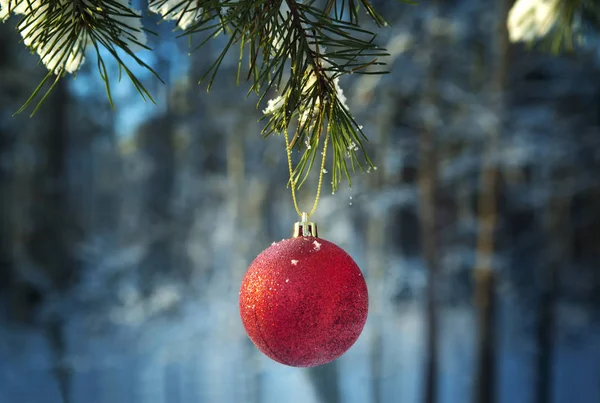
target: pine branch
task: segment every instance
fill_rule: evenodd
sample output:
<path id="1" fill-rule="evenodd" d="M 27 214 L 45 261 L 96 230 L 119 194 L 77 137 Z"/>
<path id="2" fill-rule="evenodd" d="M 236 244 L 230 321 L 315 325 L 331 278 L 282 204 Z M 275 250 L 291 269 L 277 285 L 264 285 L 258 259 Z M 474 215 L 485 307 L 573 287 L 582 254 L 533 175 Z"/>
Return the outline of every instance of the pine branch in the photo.
<path id="1" fill-rule="evenodd" d="M 35 103 L 33 115 L 47 98 L 57 82 L 69 74 L 75 74 L 84 62 L 86 49 L 92 49 L 96 52 L 99 75 L 105 83 L 108 99 L 113 107 L 109 75 L 105 61 L 101 54 L 102 49 L 106 50 L 118 64 L 120 77 L 121 71 L 125 73 L 143 98 L 154 102 L 148 91 L 123 60 L 123 53 L 139 65 L 149 70 L 158 78 L 155 72 L 134 53 L 141 49 L 149 49 L 145 44 L 147 31 L 142 28 L 140 14 L 130 8 L 127 0 L 2 0 L 0 18 L 5 19 L 11 14 L 19 14 L 24 15 L 16 27 L 23 37 L 24 44 L 39 55 L 43 64 L 48 68 L 49 72 L 34 92 L 17 113 L 23 112 L 26 108 Z M 42 93 L 44 86 L 53 76 L 55 83 Z M 36 100 L 41 94 L 41 99 Z"/>
<path id="2" fill-rule="evenodd" d="M 228 40 L 222 52 L 209 67 L 200 81 L 205 82 L 210 90 L 221 65 L 230 49 L 240 47 L 238 82 L 242 75 L 243 61 L 248 60 L 246 79 L 250 82 L 250 92 L 258 94 L 258 106 L 270 93 L 279 92 L 281 96 L 269 101 L 264 113 L 267 122 L 262 135 L 279 134 L 294 125 L 292 147 L 303 153 L 291 179 L 300 187 L 304 182 L 321 147 L 320 137 L 327 131 L 331 134 L 332 162 L 332 190 L 336 190 L 344 176 L 350 182 L 351 171 L 374 167 L 364 148 L 366 136 L 349 111 L 339 81 L 342 76 L 357 73 L 380 74 L 375 68 L 383 64 L 379 60 L 387 52 L 374 44 L 375 34 L 360 28 L 358 12 L 361 7 L 379 26 L 387 24 L 366 0 L 327 0 L 321 8 L 316 8 L 314 0 L 150 0 L 149 9 L 166 19 L 175 21 L 183 35 L 192 36 L 202 33 L 205 37 L 196 49 L 218 35 L 226 35 Z M 104 49 L 118 63 L 120 74 L 124 72 L 144 99 L 154 100 L 123 59 L 124 54 L 140 66 L 156 73 L 135 54 L 136 50 L 145 49 L 146 30 L 142 28 L 140 13 L 131 9 L 129 0 L 0 0 L 0 18 L 4 19 L 13 14 L 24 15 L 17 27 L 28 47 L 39 55 L 50 72 L 19 111 L 36 102 L 35 113 L 58 81 L 68 74 L 75 74 L 84 61 L 84 51 L 91 49 L 96 52 L 98 72 L 105 84 L 109 102 L 113 105 L 108 67 L 100 52 Z M 43 92 L 47 82 L 54 82 L 47 91 Z"/>
<path id="3" fill-rule="evenodd" d="M 264 136 L 282 132 L 295 119 L 296 130 L 291 146 L 303 152 L 294 172 L 293 182 L 300 186 L 305 182 L 320 149 L 320 138 L 330 124 L 331 144 L 333 151 L 332 174 L 332 191 L 336 190 L 344 175 L 351 185 L 350 171 L 365 166 L 373 167 L 363 145 L 366 137 L 348 109 L 345 98 L 339 84 L 339 79 L 342 75 L 360 72 L 370 65 L 379 65 L 377 58 L 387 54 L 372 43 L 374 35 L 353 24 L 326 15 L 310 5 L 288 0 L 284 3 L 286 16 L 283 22 L 285 37 L 281 42 L 292 44 L 289 48 L 282 46 L 273 66 L 270 70 L 279 72 L 275 89 L 279 88 L 284 65 L 289 58 L 290 77 L 282 92 L 264 111 L 268 121 L 263 131 Z M 254 89 L 260 91 L 260 82 L 255 82 Z M 373 58 L 365 62 L 359 60 L 365 56 Z M 360 149 L 363 155 L 362 162 L 357 153 Z M 265 90 L 260 97 L 265 97 Z M 367 39 L 359 38 L 367 35 Z M 328 51 L 326 46 L 333 50 Z"/>
<path id="4" fill-rule="evenodd" d="M 199 79 L 211 89 L 222 62 L 230 50 L 239 47 L 238 80 L 244 76 L 250 83 L 249 91 L 258 94 L 258 106 L 270 93 L 279 92 L 279 96 L 269 101 L 264 111 L 266 122 L 262 135 L 281 134 L 288 127 L 295 125 L 292 147 L 303 153 L 293 174 L 293 182 L 299 186 L 304 183 L 322 146 L 319 140 L 330 124 L 331 144 L 333 149 L 332 176 L 332 190 L 336 190 L 343 177 L 349 180 L 353 170 L 374 167 L 364 148 L 366 137 L 348 109 L 339 81 L 343 75 L 366 72 L 373 73 L 372 68 L 383 64 L 377 59 L 388 54 L 374 44 L 374 34 L 358 26 L 358 4 L 353 0 L 342 2 L 339 6 L 331 0 L 321 9 L 314 7 L 312 1 L 304 2 L 293 0 L 224 1 L 206 0 L 159 0 L 151 4 L 151 10 L 157 10 L 165 18 L 177 20 L 178 26 L 185 31 L 181 34 L 192 36 L 202 32 L 204 39 L 195 49 L 199 48 L 218 35 L 228 35 L 228 40 L 222 52 Z M 376 23 L 383 25 L 384 21 L 365 0 L 361 0 L 361 4 Z M 242 74 L 243 60 L 248 61 L 247 74 Z M 341 19 L 348 14 L 348 20 Z"/>

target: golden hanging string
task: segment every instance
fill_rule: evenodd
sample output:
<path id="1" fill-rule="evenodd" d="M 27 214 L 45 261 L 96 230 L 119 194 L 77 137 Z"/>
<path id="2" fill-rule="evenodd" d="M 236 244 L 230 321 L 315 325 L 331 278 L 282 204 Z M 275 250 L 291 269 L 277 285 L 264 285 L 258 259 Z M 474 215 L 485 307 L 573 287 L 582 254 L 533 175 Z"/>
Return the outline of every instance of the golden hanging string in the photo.
<path id="1" fill-rule="evenodd" d="M 327 127 L 322 155 L 322 159 L 319 174 L 319 178 L 317 188 L 317 192 L 313 206 L 309 213 L 302 213 L 298 206 L 296 194 L 296 180 L 294 179 L 291 155 L 292 151 L 289 142 L 289 138 L 287 126 L 287 122 L 285 122 L 284 135 L 286 147 L 291 189 L 292 197 L 295 209 L 297 213 L 302 219 L 304 221 L 315 213 L 320 197 L 325 167 L 328 142 L 330 134 L 331 124 L 328 119 Z M 321 133 L 324 117 L 322 114 L 318 122 L 320 127 L 318 131 L 319 135 Z M 333 103 L 332 103 L 330 112 L 334 112 L 333 111 Z M 331 118 L 332 113 L 330 113 L 330 118 Z"/>

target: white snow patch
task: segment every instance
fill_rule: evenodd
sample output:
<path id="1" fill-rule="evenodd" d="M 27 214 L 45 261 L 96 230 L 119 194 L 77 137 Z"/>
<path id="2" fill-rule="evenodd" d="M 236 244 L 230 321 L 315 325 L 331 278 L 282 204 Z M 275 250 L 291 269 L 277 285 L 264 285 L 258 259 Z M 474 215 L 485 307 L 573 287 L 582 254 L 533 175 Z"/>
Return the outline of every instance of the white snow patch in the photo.
<path id="1" fill-rule="evenodd" d="M 149 5 L 149 10 L 154 13 L 159 14 L 166 20 L 176 20 L 178 27 L 185 30 L 201 18 L 203 10 L 195 1 L 166 0 L 168 1 L 152 0 Z"/>
<path id="2" fill-rule="evenodd" d="M 556 24 L 558 20 L 561 8 L 560 0 L 517 0 L 511 9 L 508 16 L 507 26 L 511 42 L 527 41 L 531 41 L 544 36 L 548 34 Z"/>
<path id="3" fill-rule="evenodd" d="M 306 144 L 307 149 L 311 149 L 310 139 L 310 135 L 305 141 L 305 146 Z"/>
<path id="4" fill-rule="evenodd" d="M 273 114 L 281 109 L 284 105 L 285 98 L 281 96 L 269 100 L 267 106 L 263 111 L 263 114 Z"/>
<path id="5" fill-rule="evenodd" d="M 60 0 L 56 2 L 56 6 L 61 8 L 62 20 L 59 28 L 49 23 L 50 19 L 55 17 L 48 1 L 36 0 L 0 0 L 0 21 L 5 21 L 11 14 L 20 14 L 24 15 L 17 27 L 23 38 L 23 43 L 40 56 L 42 62 L 48 70 L 58 75 L 65 71 L 71 73 L 77 72 L 85 60 L 84 53 L 91 43 L 87 34 L 79 29 L 75 2 Z M 107 7 L 102 13 L 96 11 L 95 7 L 90 7 L 89 1 L 83 1 L 86 12 L 91 15 L 91 20 L 99 21 L 103 19 L 111 20 L 112 31 L 117 32 L 123 48 L 126 48 L 134 52 L 144 49 L 147 39 L 146 34 L 142 27 L 141 18 L 141 12 L 131 7 L 129 0 L 119 0 L 121 8 L 115 5 Z"/>
<path id="6" fill-rule="evenodd" d="M 292 259 L 291 262 L 292 265 L 297 265 L 298 261 L 299 260 L 296 260 Z"/>
<path id="7" fill-rule="evenodd" d="M 314 249 L 315 251 L 319 251 L 321 246 L 321 244 L 315 240 L 313 243 L 314 245 Z"/>

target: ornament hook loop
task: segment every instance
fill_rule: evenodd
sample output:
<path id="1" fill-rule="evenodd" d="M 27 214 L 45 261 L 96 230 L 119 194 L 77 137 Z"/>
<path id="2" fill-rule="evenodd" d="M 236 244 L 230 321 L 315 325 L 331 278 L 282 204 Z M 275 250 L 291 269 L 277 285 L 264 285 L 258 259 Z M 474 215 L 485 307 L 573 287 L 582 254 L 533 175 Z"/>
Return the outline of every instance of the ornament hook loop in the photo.
<path id="1" fill-rule="evenodd" d="M 307 236 L 318 237 L 318 232 L 316 223 L 308 221 L 308 216 L 306 212 L 302 212 L 301 222 L 296 222 L 294 226 L 293 236 L 294 238 L 303 236 Z"/>

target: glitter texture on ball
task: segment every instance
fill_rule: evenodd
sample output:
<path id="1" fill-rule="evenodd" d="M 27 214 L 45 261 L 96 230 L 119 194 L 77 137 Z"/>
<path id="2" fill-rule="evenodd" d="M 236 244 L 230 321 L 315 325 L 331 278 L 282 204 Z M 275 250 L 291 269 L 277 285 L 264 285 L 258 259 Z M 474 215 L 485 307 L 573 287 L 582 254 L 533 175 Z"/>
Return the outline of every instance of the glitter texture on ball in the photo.
<path id="1" fill-rule="evenodd" d="M 309 236 L 301 236 L 274 243 L 252 262 L 242 282 L 239 301 L 241 318 L 247 334 L 259 350 L 272 359 L 283 364 L 296 367 L 310 367 L 325 364 L 336 359 L 349 349 L 358 338 L 366 322 L 368 309 L 368 295 L 366 283 L 358 266 L 346 252 L 334 244 L 323 239 Z"/>

